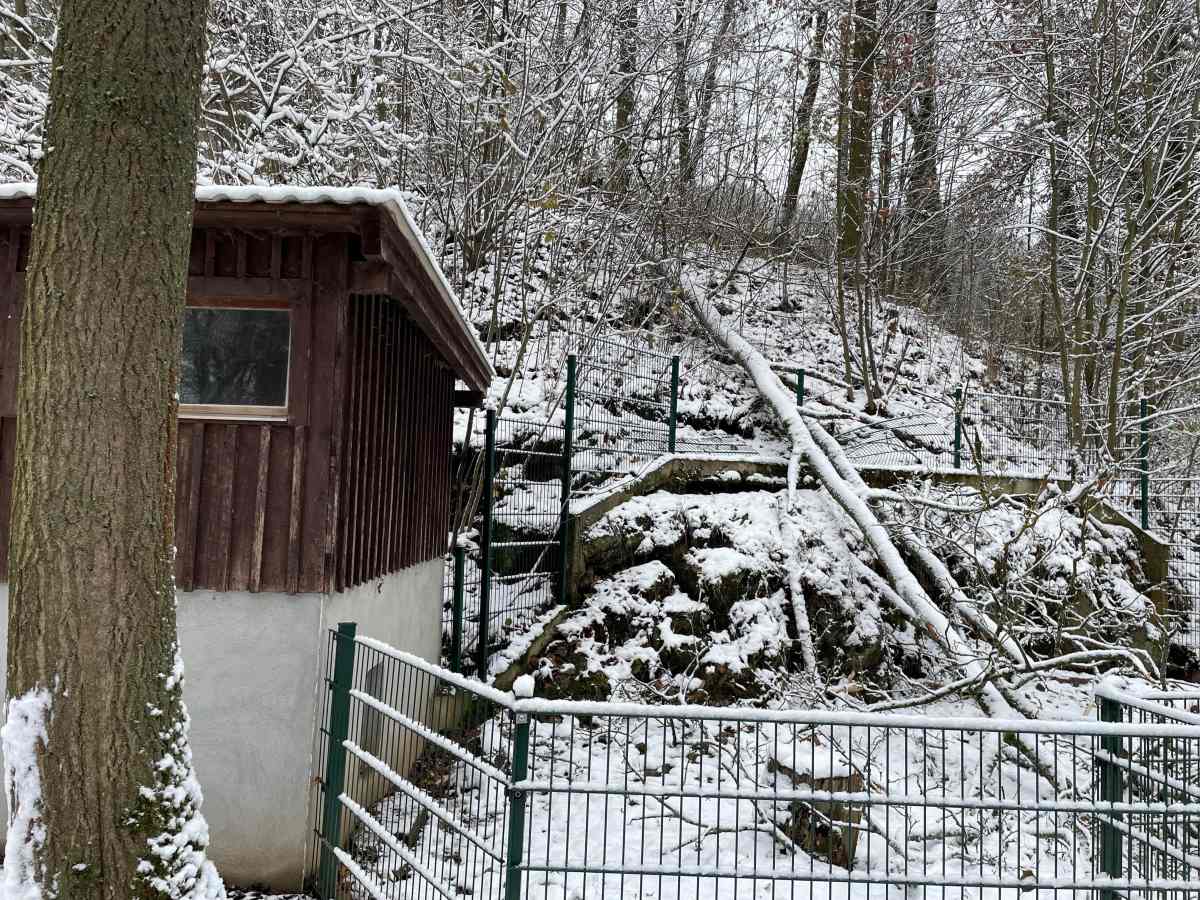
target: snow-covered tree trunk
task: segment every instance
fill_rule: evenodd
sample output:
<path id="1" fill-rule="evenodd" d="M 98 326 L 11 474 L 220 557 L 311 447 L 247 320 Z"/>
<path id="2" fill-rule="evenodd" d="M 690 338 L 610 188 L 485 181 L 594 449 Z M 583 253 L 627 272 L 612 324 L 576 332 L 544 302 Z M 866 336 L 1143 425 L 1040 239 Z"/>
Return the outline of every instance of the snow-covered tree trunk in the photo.
<path id="1" fill-rule="evenodd" d="M 991 715 L 1004 718 L 1023 717 L 986 678 L 987 666 L 993 647 L 970 642 L 936 604 L 904 560 L 885 524 L 868 505 L 868 489 L 831 437 L 816 422 L 807 422 L 801 415 L 790 393 L 771 369 L 767 360 L 733 329 L 728 326 L 696 290 L 688 290 L 691 309 L 710 334 L 746 369 L 759 391 L 786 426 L 794 447 L 788 466 L 788 498 L 795 497 L 800 462 L 805 460 L 832 498 L 851 517 L 884 568 L 888 582 L 907 608 L 903 609 L 925 633 L 947 651 L 948 661 L 958 666 L 968 678 L 978 678 L 981 684 L 979 696 L 981 706 Z M 1008 645 L 989 633 L 987 642 L 1009 651 Z M 976 617 L 974 624 L 983 625 L 987 617 Z M 943 567 L 938 574 L 953 581 Z"/>
<path id="2" fill-rule="evenodd" d="M 4 730 L 10 810 L 5 897 L 98 899 L 222 897 L 224 888 L 205 855 L 208 838 L 189 750 L 176 631 L 173 538 L 178 361 L 192 217 L 200 79 L 208 1 L 95 3 L 67 0 L 61 5 L 23 315 L 10 558 L 8 722 Z"/>

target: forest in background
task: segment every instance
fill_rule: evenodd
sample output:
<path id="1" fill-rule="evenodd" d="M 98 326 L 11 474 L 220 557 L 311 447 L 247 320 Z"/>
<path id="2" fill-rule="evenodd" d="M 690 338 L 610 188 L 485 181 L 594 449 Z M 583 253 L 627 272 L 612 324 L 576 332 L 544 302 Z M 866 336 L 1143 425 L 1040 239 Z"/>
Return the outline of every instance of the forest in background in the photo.
<path id="1" fill-rule="evenodd" d="M 1182 0 L 1032 0 L 865 0 L 792 4 L 762 0 L 369 0 L 277 3 L 219 0 L 213 5 L 202 100 L 201 178 L 221 183 L 362 184 L 408 190 L 472 317 L 488 341 L 532 335 L 537 321 L 603 321 L 614 296 L 637 294 L 637 314 L 607 325 L 654 330 L 678 301 L 679 269 L 698 258 L 719 274 L 784 265 L 808 271 L 842 334 L 842 377 L 863 389 L 868 409 L 887 405 L 869 336 L 897 304 L 920 310 L 983 349 L 993 382 L 1007 353 L 1026 393 L 1067 399 L 1074 438 L 1100 433 L 1111 447 L 1142 396 L 1169 430 L 1175 463 L 1193 456 L 1197 333 L 1197 159 L 1200 88 L 1196 5 Z M 31 180 L 40 150 L 56 6 L 39 0 L 0 1 L 0 179 Z"/>

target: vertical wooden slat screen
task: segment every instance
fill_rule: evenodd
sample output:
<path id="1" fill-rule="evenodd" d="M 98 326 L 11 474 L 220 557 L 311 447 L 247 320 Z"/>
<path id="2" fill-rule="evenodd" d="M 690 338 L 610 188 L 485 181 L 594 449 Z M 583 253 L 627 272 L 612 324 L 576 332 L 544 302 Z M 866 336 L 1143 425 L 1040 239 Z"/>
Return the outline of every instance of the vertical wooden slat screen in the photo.
<path id="1" fill-rule="evenodd" d="M 443 462 L 452 426 L 453 376 L 422 332 L 406 317 L 400 303 L 381 295 L 352 295 L 348 313 L 348 364 L 337 533 L 336 588 L 345 589 L 422 561 L 439 557 L 444 551 L 448 509 L 448 477 Z"/>

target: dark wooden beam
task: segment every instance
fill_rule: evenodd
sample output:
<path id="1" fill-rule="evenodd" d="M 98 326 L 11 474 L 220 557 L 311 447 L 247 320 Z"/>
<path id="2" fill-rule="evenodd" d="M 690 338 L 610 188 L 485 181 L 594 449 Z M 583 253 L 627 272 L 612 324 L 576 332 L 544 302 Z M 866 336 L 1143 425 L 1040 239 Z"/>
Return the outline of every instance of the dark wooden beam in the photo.
<path id="1" fill-rule="evenodd" d="M 251 229 L 291 228 L 324 231 L 357 232 L 358 224 L 355 207 L 335 204 L 265 203 L 226 202 L 196 203 L 193 223 L 197 227 L 221 227 Z"/>
<path id="2" fill-rule="evenodd" d="M 277 301 L 285 305 L 295 299 L 306 297 L 310 286 L 309 279 L 287 278 L 240 278 L 232 276 L 209 276 L 189 276 L 187 296 L 189 302 L 216 302 L 220 301 L 257 300 Z"/>
<path id="3" fill-rule="evenodd" d="M 25 200 L 0 201 L 0 225 L 32 226 L 32 204 Z M 23 206 L 19 204 L 27 204 Z"/>
<path id="4" fill-rule="evenodd" d="M 349 292 L 353 294 L 386 294 L 388 290 L 388 279 L 391 268 L 381 260 L 377 261 L 356 262 L 351 263 Z"/>
<path id="5" fill-rule="evenodd" d="M 369 261 L 382 261 L 381 232 L 380 217 L 386 213 L 378 207 L 360 208 L 358 220 L 361 252 Z"/>

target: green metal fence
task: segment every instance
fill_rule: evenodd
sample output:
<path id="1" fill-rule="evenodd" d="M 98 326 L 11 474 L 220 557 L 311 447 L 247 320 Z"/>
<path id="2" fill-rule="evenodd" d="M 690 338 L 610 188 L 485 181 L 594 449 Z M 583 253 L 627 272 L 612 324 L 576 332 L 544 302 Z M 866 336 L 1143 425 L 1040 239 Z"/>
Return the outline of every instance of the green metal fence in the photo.
<path id="1" fill-rule="evenodd" d="M 1169 477 L 1156 473 L 1151 480 L 1152 491 L 1148 488 L 1148 518 L 1155 531 L 1169 545 L 1170 594 L 1173 606 L 1180 612 L 1177 641 L 1193 649 L 1200 649 L 1200 477 Z"/>
<path id="2" fill-rule="evenodd" d="M 574 441 L 573 471 L 579 491 L 612 478 L 635 470 L 649 459 L 677 450 L 679 357 L 653 349 L 635 336 L 602 336 L 571 334 L 571 353 L 568 360 L 569 401 L 573 401 Z"/>
<path id="3" fill-rule="evenodd" d="M 937 471 L 964 469 L 985 474 L 1069 480 L 1088 475 L 1105 474 L 1107 484 L 1124 483 L 1118 491 L 1136 511 L 1145 505 L 1142 474 L 1149 449 L 1145 415 L 1135 407 L 1122 412 L 1115 435 L 1110 436 L 1105 425 L 1105 410 L 1090 405 L 1082 410 L 1083 423 L 1072 437 L 1068 407 L 1064 401 L 957 389 L 948 395 L 928 397 L 931 410 L 909 412 L 844 429 L 837 436 L 851 458 L 861 465 L 916 468 Z M 812 379 L 812 373 L 799 372 L 799 377 Z M 838 393 L 825 389 L 825 396 Z"/>
<path id="4" fill-rule="evenodd" d="M 561 422 L 484 413 L 480 448 L 468 437 L 466 446 L 459 448 L 460 472 L 475 471 L 482 484 L 474 524 L 447 553 L 443 597 L 444 656 L 453 670 L 486 674 L 488 653 L 511 635 L 526 629 L 565 597 L 568 561 L 563 546 L 571 499 L 611 489 L 655 457 L 674 452 L 727 452 L 734 446 L 728 442 L 701 441 L 679 420 L 680 357 L 652 349 L 641 339 L 572 335 L 571 346 L 579 352 L 567 356 Z M 469 503 L 472 492 L 458 488 L 458 502 Z"/>
<path id="5" fill-rule="evenodd" d="M 1196 758 L 1194 745 L 1164 729 L 1138 742 L 1123 742 L 1115 738 L 1108 739 L 1100 760 L 1101 777 L 1110 796 L 1132 803 L 1174 804 L 1179 810 L 1200 805 L 1200 759 Z M 1101 821 L 1101 850 L 1107 871 L 1120 872 L 1130 868 L 1164 881 L 1194 881 L 1200 877 L 1200 813 L 1184 812 L 1177 816 L 1135 811 L 1124 814 L 1111 813 Z M 1200 693 L 1145 691 L 1133 696 L 1102 684 L 1097 696 L 1102 720 L 1129 723 L 1152 729 L 1164 726 L 1200 727 Z M 1182 895 L 1182 891 L 1155 891 L 1158 896 Z M 1200 890 L 1199 883 L 1191 891 Z"/>
<path id="6" fill-rule="evenodd" d="M 488 651 L 565 599 L 567 555 L 562 548 L 571 498 L 611 490 L 660 454 L 678 452 L 722 453 L 737 449 L 733 443 L 704 441 L 680 417 L 680 358 L 649 346 L 641 336 L 571 334 L 561 418 L 552 423 L 487 413 L 482 448 L 463 447 L 464 456 L 478 451 L 487 464 L 478 468 L 485 483 L 475 525 L 447 555 L 443 621 L 446 657 L 456 671 L 485 671 Z M 959 389 L 947 397 L 929 397 L 929 410 L 880 419 L 837 432 L 837 438 L 857 465 L 934 471 L 969 470 L 987 474 L 1063 479 L 1101 476 L 1106 496 L 1147 528 L 1170 534 L 1172 579 L 1167 587 L 1179 641 L 1200 647 L 1200 514 L 1196 512 L 1197 484 L 1158 479 L 1151 490 L 1151 433 L 1144 401 L 1124 408 L 1113 435 L 1104 424 L 1107 410 L 1095 404 L 1082 406 L 1074 436 L 1067 403 L 1055 400 Z M 844 402 L 844 387 L 802 369 L 790 371 L 800 404 L 836 406 Z"/>
<path id="7" fill-rule="evenodd" d="M 483 417 L 484 430 L 481 466 L 482 485 L 475 530 L 463 536 L 448 556 L 443 596 L 443 628 L 447 658 L 454 671 L 470 670 L 485 676 L 489 651 L 514 633 L 529 627 L 538 615 L 562 599 L 565 578 L 563 538 L 568 495 L 564 476 L 570 461 L 568 427 L 515 417 L 500 417 L 488 410 Z"/>
<path id="8" fill-rule="evenodd" d="M 1196 832 L 1200 817 L 1200 717 L 1171 708 L 1172 699 L 1133 697 L 1107 687 L 1099 696 L 1107 721 L 1010 721 L 798 710 L 649 706 L 517 699 L 403 653 L 342 632 L 332 657 L 331 698 L 313 865 L 320 898 L 615 898 L 802 897 L 808 898 L 963 897 L 1196 897 L 1200 887 Z"/>

